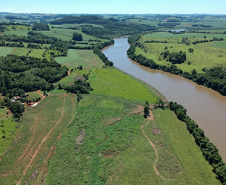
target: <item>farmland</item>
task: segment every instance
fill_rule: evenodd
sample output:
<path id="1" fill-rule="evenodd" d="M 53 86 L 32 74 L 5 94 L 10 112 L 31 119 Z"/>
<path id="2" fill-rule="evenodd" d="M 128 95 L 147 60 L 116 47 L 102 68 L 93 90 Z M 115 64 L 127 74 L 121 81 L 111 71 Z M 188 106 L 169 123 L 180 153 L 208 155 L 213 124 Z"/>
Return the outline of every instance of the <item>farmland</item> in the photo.
<path id="1" fill-rule="evenodd" d="M 157 64 L 166 65 L 171 64 L 165 60 L 160 58 L 160 53 L 164 51 L 166 47 L 169 52 L 177 52 L 182 51 L 187 53 L 187 57 L 186 61 L 182 64 L 176 64 L 176 66 L 184 71 L 191 72 L 194 68 L 198 72 L 202 72 L 202 68 L 209 68 L 218 66 L 222 66 L 222 67 L 226 66 L 225 58 L 225 54 L 226 48 L 225 49 L 226 41 L 226 34 L 215 34 L 193 33 L 175 34 L 164 32 L 157 33 L 149 34 L 143 36 L 140 41 L 144 45 L 143 49 L 137 47 L 136 53 L 137 55 L 141 54 L 146 57 L 154 60 Z M 197 44 L 192 44 L 192 42 L 202 40 L 203 40 L 205 36 L 208 41 L 208 39 L 219 38 L 223 38 L 223 41 L 216 41 Z M 180 43 L 183 38 L 187 38 L 187 41 L 191 44 L 187 44 Z M 193 48 L 195 52 L 189 53 L 188 48 Z M 165 43 L 147 43 L 148 41 L 155 42 L 167 42 Z"/>
<path id="2" fill-rule="evenodd" d="M 120 27 L 124 33 L 135 33 L 148 28 L 154 29 L 167 29 L 161 23 L 167 23 L 167 19 L 150 17 L 148 18 L 144 15 L 138 15 L 137 18 L 124 16 L 116 16 L 116 21 L 112 19 L 104 23 L 103 17 L 94 17 L 96 22 L 101 21 L 100 25 L 87 22 L 79 24 L 75 23 L 54 25 L 54 21 L 64 21 L 61 16 L 49 15 L 48 20 L 40 15 L 29 15 L 25 16 L 26 22 L 37 20 L 39 16 L 42 21 L 49 23 L 50 31 L 35 31 L 28 33 L 32 26 L 12 24 L 2 33 L 20 36 L 14 39 L 20 39 L 24 36 L 23 47 L 0 47 L 0 56 L 6 56 L 10 54 L 28 57 L 7 56 L 4 61 L 2 72 L 2 89 L 10 88 L 5 92 L 9 105 L 13 96 L 19 94 L 26 95 L 25 101 L 35 101 L 34 107 L 25 105 L 25 110 L 17 120 L 6 107 L 0 108 L 0 146 L 4 146 L 0 150 L 0 185 L 15 184 L 19 185 L 24 184 L 118 184 L 175 184 L 216 185 L 220 184 L 212 170 L 211 166 L 206 160 L 183 122 L 179 121 L 173 112 L 166 107 L 159 108 L 162 101 L 167 104 L 167 100 L 156 90 L 145 83 L 111 66 L 104 66 L 104 62 L 93 52 L 103 47 L 99 45 L 112 36 L 120 35 Z M 177 64 L 178 68 L 190 72 L 194 69 L 201 73 L 203 67 L 224 66 L 226 34 L 191 33 L 175 34 L 164 32 L 151 32 L 143 35 L 139 41 L 143 47 L 136 47 L 136 55 L 141 54 L 154 60 L 159 64 L 168 66 L 169 62 L 159 57 L 160 53 L 167 49 L 171 52 L 182 50 L 187 52 L 187 61 L 183 64 Z M 17 87 L 16 78 L 28 77 L 20 83 L 28 87 L 42 77 L 50 83 L 45 86 L 44 81 L 37 83 L 33 92 L 25 92 L 21 85 L 13 90 L 7 85 L 8 65 L 15 67 L 11 85 Z M 224 41 L 210 42 L 193 45 L 179 44 L 185 36 L 189 42 L 204 40 L 202 39 L 210 39 L 222 37 Z M 91 90 L 84 93 L 79 90 L 69 91 L 64 87 L 88 84 Z M 73 32 L 82 33 L 83 41 L 72 41 Z M 93 46 L 86 50 L 72 49 L 76 46 Z M 144 118 L 144 111 L 147 104 L 150 109 L 148 118 Z M 218 29 L 224 30 L 217 20 L 213 25 Z M 30 43 L 41 49 L 27 48 Z M 88 21 L 92 22 L 92 16 L 84 16 Z M 188 49 L 193 47 L 194 53 L 188 53 Z M 184 25 L 189 23 L 182 22 L 175 27 Z M 146 43 L 153 40 L 160 43 Z M 24 102 L 17 101 L 19 107 Z M 38 89 L 46 96 L 41 96 Z M 210 18 L 204 21 L 208 22 L 213 19 Z M 137 25 L 142 26 L 136 30 Z M 29 61 L 29 66 L 24 66 Z M 100 34 L 97 30 L 103 30 Z M 56 74 L 62 70 L 62 74 Z M 113 31 L 108 33 L 107 29 Z M 18 68 L 23 66 L 27 68 Z"/>
<path id="3" fill-rule="evenodd" d="M 67 57 L 57 57 L 55 61 L 62 65 L 65 65 L 69 68 L 74 68 L 79 66 L 83 66 L 84 69 L 90 69 L 94 67 L 101 67 L 103 64 L 101 60 L 95 55 L 94 55 L 92 51 L 80 50 L 69 49 L 68 52 Z"/>
<path id="4" fill-rule="evenodd" d="M 61 134 L 72 121 L 75 115 L 75 108 L 76 104 L 74 102 L 75 97 L 72 95 L 60 94 L 62 95 L 53 95 L 49 97 L 44 99 L 35 109 L 31 109 L 25 112 L 22 122 L 20 123 L 21 127 L 20 127 L 16 137 L 10 147 L 2 158 L 0 167 L 1 169 L 1 184 L 15 184 L 21 182 L 23 185 L 27 180 L 25 179 L 33 179 L 32 175 L 33 176 L 40 181 L 45 173 L 45 168 L 47 164 L 48 160 L 52 154 L 57 140 L 59 139 Z M 38 174 L 35 173 L 38 171 Z"/>
<path id="5" fill-rule="evenodd" d="M 47 184 L 82 184 L 86 183 L 91 184 L 145 184 L 145 182 L 151 182 L 148 184 L 175 184 L 179 183 L 186 184 L 220 184 L 215 179 L 210 167 L 201 154 L 198 148 L 184 126 L 184 123 L 180 122 L 171 111 L 158 109 L 153 111 L 154 115 L 153 120 L 146 121 L 139 110 L 139 104 L 121 98 L 92 95 L 88 95 L 83 97 L 82 101 L 78 105 L 78 115 L 67 131 L 60 137 L 62 138 L 57 145 L 56 149 L 56 153 L 50 161 L 48 167 Z M 162 170 L 155 171 L 153 165 L 156 159 L 155 153 L 144 134 L 145 132 L 148 138 L 155 143 L 160 156 L 157 166 L 162 166 Z M 152 128 L 157 125 L 161 131 L 161 135 L 156 135 L 152 134 Z M 174 171 L 170 167 L 174 163 Z M 164 145 L 164 149 L 161 149 L 160 145 Z M 144 127 L 144 133 L 141 131 Z"/>
<path id="6" fill-rule="evenodd" d="M 117 96 L 132 100 L 142 100 L 143 102 L 148 101 L 152 103 L 156 103 L 157 99 L 156 95 L 149 90 L 148 87 L 138 82 L 131 77 L 126 75 L 119 71 L 113 68 L 108 68 L 106 69 L 96 69 L 92 72 L 90 76 L 89 81 L 91 85 L 94 89 L 94 91 L 90 92 L 93 94 L 97 94 L 111 96 Z"/>

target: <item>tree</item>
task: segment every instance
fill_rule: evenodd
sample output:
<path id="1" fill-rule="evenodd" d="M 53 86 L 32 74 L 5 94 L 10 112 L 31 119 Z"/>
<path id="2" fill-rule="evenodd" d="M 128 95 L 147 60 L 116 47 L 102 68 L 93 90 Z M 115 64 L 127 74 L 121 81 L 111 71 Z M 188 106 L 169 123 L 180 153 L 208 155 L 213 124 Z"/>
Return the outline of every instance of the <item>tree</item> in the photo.
<path id="1" fill-rule="evenodd" d="M 149 102 L 147 101 L 145 102 L 144 111 L 144 118 L 147 118 L 149 115 L 149 110 L 150 110 L 149 106 Z"/>
<path id="2" fill-rule="evenodd" d="M 194 49 L 192 48 L 190 48 L 188 49 L 189 53 L 193 53 L 194 51 Z"/>
<path id="3" fill-rule="evenodd" d="M 74 32 L 73 35 L 73 40 L 78 41 L 83 41 L 83 39 L 82 34 L 80 34 L 76 32 Z"/>

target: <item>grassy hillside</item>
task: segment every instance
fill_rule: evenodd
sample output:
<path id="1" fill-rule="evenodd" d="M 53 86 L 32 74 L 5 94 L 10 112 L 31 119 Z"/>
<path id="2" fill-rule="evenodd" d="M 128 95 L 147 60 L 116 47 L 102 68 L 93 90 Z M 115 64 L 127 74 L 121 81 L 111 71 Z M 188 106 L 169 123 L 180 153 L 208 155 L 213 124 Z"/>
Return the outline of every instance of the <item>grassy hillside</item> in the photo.
<path id="1" fill-rule="evenodd" d="M 83 66 L 84 69 L 91 69 L 91 68 L 103 66 L 103 62 L 100 60 L 98 56 L 94 55 L 92 50 L 80 50 L 70 49 L 69 48 L 67 57 L 57 57 L 55 58 L 57 63 L 64 65 L 65 65 L 69 68 L 74 68 L 80 66 L 80 65 Z"/>
<path id="2" fill-rule="evenodd" d="M 143 101 L 143 102 L 148 101 L 152 103 L 156 103 L 157 102 L 157 98 L 155 94 L 148 89 L 148 87 L 135 80 L 129 76 L 121 72 L 114 68 L 108 68 L 104 69 L 95 69 L 91 74 L 89 78 L 89 81 L 94 90 L 90 93 L 95 94 L 110 96 L 116 96 L 125 98 L 130 100 Z"/>
<path id="3" fill-rule="evenodd" d="M 48 161 L 54 150 L 57 140 L 59 140 L 62 133 L 67 127 L 71 123 L 75 116 L 76 105 L 74 100 L 76 96 L 72 95 L 60 94 L 62 95 L 52 95 L 44 99 L 36 108 L 31 108 L 24 113 L 20 128 L 13 142 L 8 150 L 1 159 L 0 164 L 0 171 L 1 173 L 0 184 L 14 184 L 18 183 L 24 184 L 27 182 L 34 184 L 34 180 L 35 181 L 41 182 L 43 175 L 47 172 L 45 171 Z"/>
<path id="4" fill-rule="evenodd" d="M 161 184 L 211 184 L 220 184 L 215 178 L 211 168 L 202 155 L 200 151 L 187 131 L 183 123 L 179 121 L 171 111 L 158 109 L 154 111 L 154 120 L 147 120 L 143 118 L 142 113 L 143 112 L 139 105 L 125 99 L 120 98 L 92 95 L 86 95 L 78 105 L 78 115 L 67 131 L 60 137 L 62 138 L 57 145 L 56 153 L 49 162 L 46 184 L 154 184 L 152 185 Z M 157 163 L 157 172 L 153 166 L 156 162 L 157 157 L 147 137 L 155 144 L 159 157 Z M 152 129 L 157 126 L 162 134 L 154 135 Z M 158 168 L 161 164 L 161 169 Z"/>
<path id="5" fill-rule="evenodd" d="M 208 68 L 219 66 L 226 66 L 226 62 L 224 58 L 226 57 L 225 53 L 226 53 L 226 34 L 215 34 L 197 33 L 193 33 L 175 34 L 164 32 L 157 32 L 159 33 L 148 34 L 143 36 L 140 41 L 144 45 L 143 49 L 137 47 L 136 54 L 141 54 L 149 59 L 153 59 L 156 63 L 164 65 L 169 65 L 170 63 L 160 57 L 161 52 L 165 51 L 166 46 L 169 52 L 177 52 L 181 51 L 186 52 L 187 57 L 186 61 L 182 64 L 176 64 L 178 68 L 184 71 L 191 72 L 194 68 L 198 72 L 202 72 L 203 67 Z M 200 43 L 195 45 L 191 42 L 208 39 L 212 39 L 215 38 L 223 38 L 225 41 L 216 41 L 212 42 Z M 187 45 L 185 44 L 177 44 L 182 42 L 182 38 L 187 38 L 187 41 L 191 43 Z M 148 41 L 161 42 L 168 42 L 166 43 L 147 43 Z M 188 48 L 194 49 L 194 53 L 189 53 Z"/>

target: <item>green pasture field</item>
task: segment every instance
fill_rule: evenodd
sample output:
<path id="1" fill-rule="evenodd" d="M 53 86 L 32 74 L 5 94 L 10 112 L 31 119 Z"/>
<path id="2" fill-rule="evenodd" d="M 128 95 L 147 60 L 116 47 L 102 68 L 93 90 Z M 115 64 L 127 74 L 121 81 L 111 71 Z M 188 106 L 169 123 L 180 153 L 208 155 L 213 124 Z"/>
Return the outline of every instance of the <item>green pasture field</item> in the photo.
<path id="1" fill-rule="evenodd" d="M 0 120 L 0 153 L 0 157 L 7 149 L 10 145 L 14 139 L 18 129 L 16 128 L 18 124 L 14 121 L 13 121 L 11 117 L 9 118 L 7 118 L 6 111 L 7 113 L 7 109 L 5 107 L 4 109 L 0 108 L 0 115 L 5 117 L 1 117 Z"/>
<path id="2" fill-rule="evenodd" d="M 201 153 L 200 148 L 196 144 L 193 137 L 189 133 L 186 128 L 185 123 L 179 121 L 173 112 L 168 109 L 163 110 L 161 109 L 157 109 L 153 112 L 154 116 L 154 120 L 149 123 L 145 125 L 144 129 L 147 135 L 150 139 L 156 145 L 159 155 L 159 161 L 157 164 L 157 168 L 162 175 L 166 178 L 172 177 L 176 179 L 171 181 L 169 180 L 167 184 L 201 184 L 221 184 L 216 178 L 215 174 L 212 172 L 212 168 Z M 154 134 L 153 129 L 155 126 L 160 130 L 160 134 Z M 178 168 L 178 172 L 174 171 Z"/>
<path id="3" fill-rule="evenodd" d="M 141 114 L 135 114 L 138 104 L 135 104 L 123 98 L 92 95 L 84 95 L 77 108 L 78 115 L 69 128 L 63 134 L 56 147 L 56 153 L 49 162 L 48 167 L 48 173 L 46 179 L 46 184 L 143 184 L 151 184 L 155 185 L 166 184 L 172 185 L 177 184 L 211 185 L 220 184 L 216 179 L 211 167 L 202 155 L 200 150 L 187 130 L 184 123 L 180 122 L 170 110 L 162 110 L 158 109 L 154 111 L 154 117 L 155 121 L 148 122 Z M 164 161 L 168 169 L 164 171 L 159 169 L 161 177 L 154 171 L 153 165 L 157 159 L 154 150 L 145 136 L 142 132 L 142 124 L 146 134 L 156 146 L 160 156 L 158 163 Z M 171 168 L 168 167 L 173 163 L 178 166 L 179 171 L 175 174 L 171 174 Z M 152 135 L 152 128 L 157 125 L 161 131 L 161 135 Z M 164 144 L 164 152 L 161 153 L 155 141 L 158 141 Z M 162 154 L 167 155 L 162 159 Z M 174 179 L 168 178 L 173 177 Z"/>
<path id="4" fill-rule="evenodd" d="M 12 35 L 23 36 L 27 36 L 28 34 L 28 30 L 12 30 L 4 32 L 6 34 Z"/>
<path id="5" fill-rule="evenodd" d="M 31 53 L 28 55 L 32 57 L 43 58 L 42 55 L 44 53 L 45 49 L 28 49 L 31 50 Z"/>
<path id="6" fill-rule="evenodd" d="M 177 52 L 182 51 L 186 52 L 187 60 L 182 64 L 177 64 L 177 67 L 185 71 L 190 72 L 195 68 L 197 72 L 202 72 L 202 68 L 209 68 L 217 66 L 226 66 L 226 60 L 225 62 L 226 52 L 226 34 L 210 34 L 196 33 L 174 34 L 163 32 L 158 33 L 148 34 L 141 38 L 140 42 L 144 44 L 144 49 L 136 48 L 136 54 L 141 54 L 145 56 L 150 59 L 153 59 L 156 63 L 164 65 L 170 65 L 171 63 L 165 60 L 161 59 L 159 60 L 160 53 L 164 51 L 166 46 L 170 52 Z M 208 40 L 214 37 L 220 38 L 224 38 L 224 41 L 219 41 L 203 43 L 193 45 L 192 42 L 196 40 L 204 40 L 204 36 L 206 36 Z M 182 41 L 182 38 L 186 38 L 187 37 L 191 44 L 190 45 L 182 44 L 177 43 Z M 143 43 L 148 40 L 162 41 L 166 41 L 169 43 Z M 187 49 L 192 48 L 194 49 L 194 53 L 189 53 Z M 190 62 L 190 65 L 187 64 Z"/>
<path id="7" fill-rule="evenodd" d="M 130 100 L 137 101 L 141 101 L 143 102 L 148 101 L 151 103 L 155 103 L 157 102 L 157 98 L 155 94 L 151 91 L 149 89 L 147 86 L 135 80 L 131 77 L 121 72 L 115 68 L 109 67 L 111 68 L 99 69 L 94 69 L 91 73 L 88 81 L 90 82 L 91 86 L 94 90 L 95 91 L 91 91 L 92 94 L 96 94 L 101 95 L 122 97 Z"/>
<path id="8" fill-rule="evenodd" d="M 30 108 L 23 114 L 22 122 L 20 122 L 20 127 L 15 139 L 12 143 L 10 147 L 2 157 L 0 163 L 0 184 L 16 184 L 21 180 L 21 184 L 30 183 L 28 184 L 40 183 L 44 180 L 45 170 L 49 160 L 53 153 L 56 143 L 60 139 L 60 135 L 65 129 L 66 131 L 68 125 L 70 125 L 75 116 L 76 108 L 76 96 L 68 94 L 61 94 L 55 95 L 51 94 L 53 95 L 47 97 L 39 104 L 36 107 Z"/>
<path id="9" fill-rule="evenodd" d="M 84 74 L 88 74 L 89 72 L 89 70 L 83 70 L 85 69 L 81 70 L 77 69 L 73 69 L 73 71 L 70 71 L 70 75 L 67 76 L 59 81 L 60 82 L 55 83 L 56 88 L 59 84 L 64 85 L 69 85 L 74 82 L 78 79 L 80 79 L 83 75 Z"/>
<path id="10" fill-rule="evenodd" d="M 38 99 L 39 97 L 41 100 L 42 97 L 36 92 L 29 92 L 28 95 L 30 96 L 26 97 L 26 101 L 27 100 L 33 101 Z"/>
<path id="11" fill-rule="evenodd" d="M 158 22 L 157 21 L 153 21 L 140 19 L 129 19 L 126 21 L 131 23 L 138 24 L 145 24 L 154 26 L 158 26 Z"/>
<path id="12" fill-rule="evenodd" d="M 95 67 L 99 67 L 103 66 L 103 62 L 101 61 L 97 55 L 93 54 L 93 51 L 91 50 L 81 50 L 69 49 L 68 52 L 68 56 L 66 57 L 57 57 L 55 58 L 58 63 L 62 65 L 66 65 L 67 67 L 71 69 L 79 66 L 82 65 L 84 69 L 91 69 Z"/>
<path id="13" fill-rule="evenodd" d="M 7 54 L 11 54 L 14 50 L 16 48 L 10 47 L 0 47 L 0 56 L 4 56 L 2 57 L 9 55 Z"/>
<path id="14" fill-rule="evenodd" d="M 28 54 L 28 49 L 24 48 L 15 48 L 16 50 L 11 54 L 21 56 L 26 56 L 27 52 Z"/>
<path id="15" fill-rule="evenodd" d="M 73 34 L 74 32 L 81 33 L 83 38 L 83 41 L 89 41 L 90 39 L 95 40 L 97 39 L 96 37 L 88 35 L 83 33 L 79 30 L 66 29 L 54 28 L 50 28 L 50 31 L 41 31 L 41 33 L 48 36 L 52 36 L 57 38 L 60 39 L 67 41 L 68 41 L 72 40 Z M 102 39 L 98 39 L 98 40 L 107 41 L 103 39 Z"/>

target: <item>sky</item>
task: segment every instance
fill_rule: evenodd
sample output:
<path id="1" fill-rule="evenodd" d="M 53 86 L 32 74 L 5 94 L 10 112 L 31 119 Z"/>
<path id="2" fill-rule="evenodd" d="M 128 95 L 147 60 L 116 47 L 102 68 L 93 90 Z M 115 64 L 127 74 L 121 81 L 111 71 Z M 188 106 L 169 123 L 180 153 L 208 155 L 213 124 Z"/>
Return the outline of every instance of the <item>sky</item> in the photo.
<path id="1" fill-rule="evenodd" d="M 226 0 L 0 0 L 0 12 L 25 13 L 50 13 L 54 14 L 58 13 L 63 14 L 79 14 L 83 13 L 92 14 L 146 14 L 150 13 L 157 14 L 226 14 Z"/>

